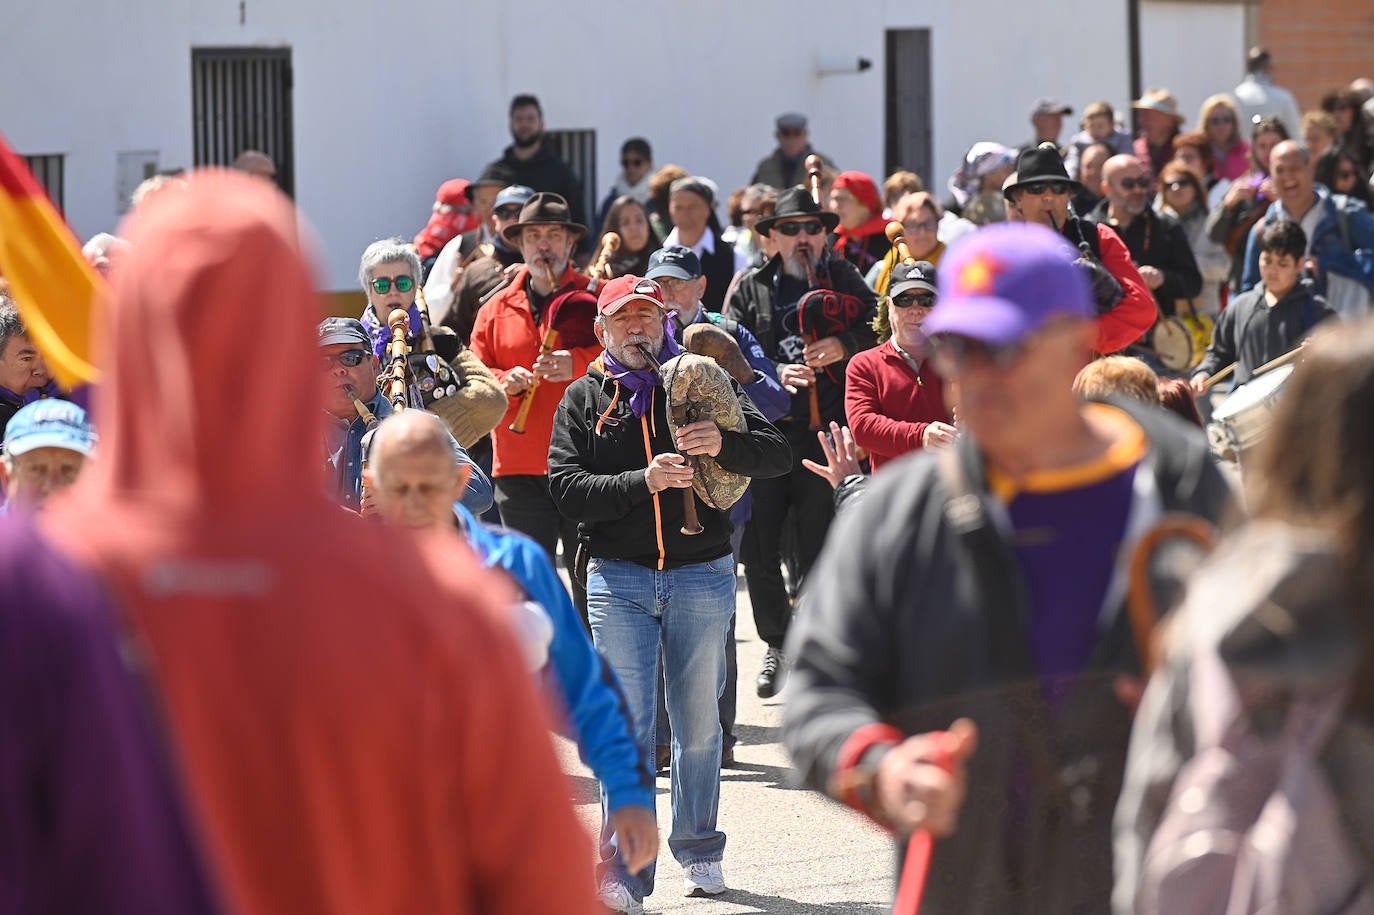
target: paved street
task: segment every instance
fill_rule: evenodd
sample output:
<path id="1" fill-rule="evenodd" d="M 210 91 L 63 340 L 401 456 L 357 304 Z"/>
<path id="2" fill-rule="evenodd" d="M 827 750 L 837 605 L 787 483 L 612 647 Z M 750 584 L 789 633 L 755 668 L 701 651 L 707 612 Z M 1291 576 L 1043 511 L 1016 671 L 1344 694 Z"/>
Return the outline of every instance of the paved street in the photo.
<path id="1" fill-rule="evenodd" d="M 764 701 L 755 694 L 754 681 L 765 647 L 756 637 L 748 597 L 741 576 L 738 593 L 739 689 L 736 766 L 723 772 L 720 824 L 729 837 L 723 867 L 729 891 L 713 899 L 683 897 L 681 870 L 668 851 L 666 839 L 670 821 L 667 777 L 658 778 L 658 819 L 663 838 L 655 893 L 646 900 L 646 912 L 722 915 L 726 913 L 876 913 L 889 911 L 894 856 L 886 835 L 854 813 L 814 793 L 792 787 L 788 761 L 778 733 L 786 694 Z M 559 747 L 567 771 L 571 774 L 579 812 L 594 836 L 599 816 L 595 782 L 577 760 L 570 743 Z"/>

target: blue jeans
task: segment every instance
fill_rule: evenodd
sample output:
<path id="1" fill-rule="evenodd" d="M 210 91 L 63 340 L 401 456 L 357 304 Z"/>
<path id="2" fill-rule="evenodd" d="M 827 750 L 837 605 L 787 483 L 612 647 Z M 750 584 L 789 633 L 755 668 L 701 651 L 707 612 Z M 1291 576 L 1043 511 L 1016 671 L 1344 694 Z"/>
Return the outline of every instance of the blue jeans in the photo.
<path id="1" fill-rule="evenodd" d="M 635 740 L 647 766 L 651 763 L 655 740 L 655 691 L 662 651 L 668 713 L 673 729 L 671 788 L 672 828 L 667 842 L 681 865 L 722 860 L 726 836 L 716 828 L 720 789 L 721 730 L 717 704 L 726 680 L 725 634 L 735 608 L 735 564 L 730 554 L 708 562 L 658 572 L 630 562 L 593 558 L 588 565 L 588 606 L 594 644 L 620 679 L 634 723 Z M 625 874 L 608 821 L 603 819 L 601 850 L 605 870 L 624 882 L 638 899 L 653 893 L 654 865 L 635 875 Z"/>

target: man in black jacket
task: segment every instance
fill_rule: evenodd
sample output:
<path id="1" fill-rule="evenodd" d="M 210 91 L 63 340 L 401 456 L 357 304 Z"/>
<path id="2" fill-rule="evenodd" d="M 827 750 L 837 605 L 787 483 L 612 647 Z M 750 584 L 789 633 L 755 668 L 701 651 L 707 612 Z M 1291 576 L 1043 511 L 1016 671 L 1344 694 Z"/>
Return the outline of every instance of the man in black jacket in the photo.
<path id="1" fill-rule="evenodd" d="M 1102 191 L 1105 197 L 1086 219 L 1113 228 L 1125 243 L 1143 279 L 1164 315 L 1170 316 L 1175 313 L 1177 299 L 1193 299 L 1200 293 L 1202 285 L 1201 275 L 1187 238 L 1177 220 L 1170 216 L 1154 212 L 1149 205 L 1150 176 L 1135 155 L 1117 155 L 1108 160 L 1103 166 Z"/>
<path id="2" fill-rule="evenodd" d="M 757 684 L 758 695 L 768 699 L 783 688 L 786 672 L 783 647 L 792 613 L 792 603 L 782 576 L 782 541 L 786 525 L 796 546 L 796 579 L 804 579 L 820 551 L 834 511 L 830 487 L 802 466 L 803 459 L 823 460 L 815 432 L 810 429 L 812 389 L 822 425 L 832 420 L 844 425 L 844 381 L 848 358 L 877 344 L 876 333 L 871 327 L 878 299 L 852 264 L 831 254 L 824 237 L 839 222 L 834 213 L 822 212 L 805 190 L 796 187 L 780 195 L 773 216 L 759 220 L 754 229 L 775 242 L 778 253 L 761 267 L 751 269 L 739 281 L 725 312 L 753 333 L 767 356 L 778 364 L 780 381 L 792 396 L 791 411 L 776 422 L 791 444 L 794 463 L 789 475 L 753 484 L 753 514 L 742 545 L 745 572 L 758 633 L 768 646 Z M 826 326 L 818 340 L 803 336 L 798 307 L 804 297 L 821 289 L 833 290 L 855 307 L 848 320 Z"/>
<path id="3" fill-rule="evenodd" d="M 1111 820 L 1122 777 L 1134 701 L 1141 691 L 1137 651 L 1123 599 L 1131 553 L 1143 534 L 1168 512 L 1188 513 L 1217 524 L 1231 503 L 1228 487 L 1213 465 L 1204 439 L 1155 407 L 1078 403 L 1070 383 L 1092 347 L 1094 307 L 1087 279 L 1071 262 L 1074 250 L 1044 226 L 1009 224 L 982 229 L 941 263 L 941 301 L 926 323 L 941 373 L 959 385 L 960 441 L 944 456 L 916 453 L 885 469 L 840 519 L 802 599 L 803 608 L 787 645 L 795 665 L 782 736 L 805 783 L 854 806 L 904 837 L 925 827 L 938 834 L 921 910 L 925 915 L 1108 912 L 1112 885 Z"/>
<path id="4" fill-rule="evenodd" d="M 684 456 L 711 456 L 726 470 L 756 478 L 784 474 L 791 463 L 787 443 L 733 381 L 730 386 L 746 425 L 746 432 L 724 431 L 710 420 L 686 424 L 670 435 L 662 379 L 638 346 L 664 361 L 681 351 L 664 327 L 667 313 L 658 283 L 627 275 L 605 284 L 599 295 L 595 334 L 606 350 L 567 388 L 556 415 L 549 454 L 549 484 L 560 512 L 579 521 L 579 540 L 585 553 L 588 612 L 594 642 L 622 683 L 646 766 L 654 747 L 655 694 L 661 652 L 673 738 L 670 849 L 683 868 L 687 895 L 715 895 L 726 889 L 721 866 L 726 835 L 716 827 L 722 736 L 716 703 L 725 685 L 725 634 L 735 607 L 735 573 L 729 517 L 692 495 L 693 470 Z M 633 875 L 625 871 L 609 827 L 603 825 L 601 898 L 610 909 L 642 912 L 642 899 L 653 891 L 654 867 Z M 694 535 L 684 534 L 685 496 L 693 498 L 702 531 Z"/>
<path id="5" fill-rule="evenodd" d="M 501 158 L 490 164 L 504 166 L 511 176 L 509 184 L 529 186 L 536 192 L 551 192 L 562 196 L 571 206 L 571 218 L 575 223 L 587 225 L 581 182 L 568 164 L 545 144 L 543 111 L 536 96 L 527 94 L 514 96 L 510 105 L 509 122 L 513 143 L 505 149 Z"/>

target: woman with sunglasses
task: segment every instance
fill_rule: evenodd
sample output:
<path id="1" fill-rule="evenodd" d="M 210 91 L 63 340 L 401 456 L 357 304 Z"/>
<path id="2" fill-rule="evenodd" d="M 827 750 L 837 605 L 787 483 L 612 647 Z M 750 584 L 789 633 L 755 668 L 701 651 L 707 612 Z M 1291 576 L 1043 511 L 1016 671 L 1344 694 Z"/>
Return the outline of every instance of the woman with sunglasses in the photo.
<path id="1" fill-rule="evenodd" d="M 845 410 L 855 443 L 869 451 L 874 473 L 884 464 L 915 449 L 944 447 L 954 442 L 955 430 L 946 404 L 944 384 L 928 361 L 928 342 L 921 328 L 936 301 L 936 266 L 924 260 L 914 263 L 900 263 L 893 269 L 890 295 L 881 300 L 873 325 L 881 344 L 852 356 L 846 372 Z"/>
<path id="2" fill-rule="evenodd" d="M 449 374 L 443 374 L 443 366 L 427 365 L 432 375 L 418 380 L 422 396 L 428 401 L 432 392 L 443 384 L 446 396 L 435 395 L 428 408 L 444 419 L 458 443 L 464 448 L 471 447 L 494 428 L 506 411 L 507 399 L 500 385 L 487 367 L 451 333 L 428 328 L 435 340 L 448 345 L 443 356 Z M 408 314 L 407 335 L 412 352 L 420 352 L 420 337 L 426 331 L 416 299 L 420 261 L 415 249 L 399 237 L 375 241 L 364 250 L 358 274 L 369 302 L 360 320 L 371 340 L 373 354 L 383 366 L 391 331 L 385 320 L 395 309 Z"/>
<path id="3" fill-rule="evenodd" d="M 1156 211 L 1177 219 L 1187 239 L 1203 281 L 1201 293 L 1192 303 L 1199 314 L 1215 319 L 1220 309 L 1220 290 L 1231 271 L 1231 259 L 1224 247 L 1207 237 L 1206 230 L 1208 203 L 1203 187 L 1196 174 L 1176 159 L 1167 164 L 1160 174 L 1160 192 L 1155 205 Z M 1186 315 L 1188 309 L 1184 308 L 1176 313 Z"/>
<path id="4" fill-rule="evenodd" d="M 608 264 L 613 277 L 628 275 L 643 276 L 647 270 L 649 256 L 662 245 L 650 225 L 648 208 L 633 196 L 623 195 L 615 199 L 606 213 L 602 234 L 594 251 L 598 250 L 607 233 L 614 232 L 621 238 L 621 244 Z"/>
<path id="5" fill-rule="evenodd" d="M 1367 206 L 1372 205 L 1367 172 L 1361 168 L 1357 158 L 1352 152 L 1342 147 L 1334 147 L 1327 150 L 1315 159 L 1313 172 L 1315 182 L 1324 185 L 1334 194 L 1341 194 L 1363 202 Z"/>
<path id="6" fill-rule="evenodd" d="M 1359 93 L 1346 87 L 1329 90 L 1321 99 L 1321 108 L 1333 116 L 1337 123 L 1340 133 L 1337 144 L 1351 150 L 1363 170 L 1370 169 L 1374 159 L 1374 124 L 1363 112 L 1363 100 Z"/>
<path id="7" fill-rule="evenodd" d="M 1226 94 L 1217 94 L 1206 99 L 1201 108 L 1198 121 L 1211 143 L 1214 156 L 1213 176 L 1219 180 L 1235 180 L 1245 173 L 1249 165 L 1249 144 L 1242 138 L 1238 111 L 1232 98 Z"/>
<path id="8" fill-rule="evenodd" d="M 649 142 L 641 137 L 632 137 L 623 142 L 620 153 L 621 171 L 597 210 L 595 225 L 605 225 L 609 217 L 610 210 L 621 197 L 628 196 L 646 206 L 650 196 L 649 182 L 653 173 L 652 151 Z"/>

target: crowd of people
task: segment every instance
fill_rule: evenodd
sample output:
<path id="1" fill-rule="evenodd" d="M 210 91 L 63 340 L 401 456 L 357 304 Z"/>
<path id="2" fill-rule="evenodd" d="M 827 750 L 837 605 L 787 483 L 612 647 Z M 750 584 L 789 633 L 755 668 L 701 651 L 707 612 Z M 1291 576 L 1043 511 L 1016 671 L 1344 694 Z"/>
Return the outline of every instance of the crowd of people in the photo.
<path id="1" fill-rule="evenodd" d="M 93 237 L 82 254 L 108 284 L 97 384 L 59 389 L 20 310 L 61 306 L 0 297 L 0 831 L 0 912 L 640 912 L 656 886 L 655 778 L 670 779 L 669 848 L 691 897 L 727 892 L 720 770 L 735 764 L 736 580 L 741 569 L 765 655 L 753 688 L 785 699 L 784 740 L 800 780 L 890 829 L 899 847 L 899 909 L 913 869 L 928 869 L 920 912 L 1327 912 L 1374 907 L 1374 815 L 1358 780 L 1374 747 L 1373 612 L 1374 296 L 1374 84 L 1333 91 L 1303 116 L 1255 48 L 1242 84 L 1203 102 L 1195 131 L 1165 88 L 1134 100 L 1135 137 L 1105 100 L 1086 105 L 1080 131 L 1062 143 L 1069 104 L 1038 99 L 1024 146 L 976 142 L 941 194 L 908 170 L 878 180 L 813 150 L 805 115 L 778 116 L 775 148 L 733 194 L 677 165 L 656 166 L 648 139 L 625 140 L 615 183 L 589 214 L 576 176 L 547 143 L 539 99 L 521 94 L 509 106 L 510 146 L 475 178 L 444 181 L 418 235 L 378 239 L 360 254 L 361 314 L 318 319 L 309 262 L 267 156 L 247 150 L 235 167 L 149 183 L 117 235 Z M 570 733 L 601 787 L 602 827 L 594 854 L 577 822 L 547 735 Z M 1266 403 L 1260 433 L 1235 434 L 1234 406 L 1283 363 L 1289 379 Z"/>

